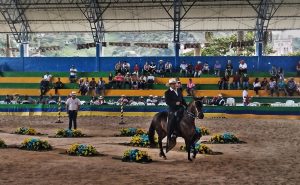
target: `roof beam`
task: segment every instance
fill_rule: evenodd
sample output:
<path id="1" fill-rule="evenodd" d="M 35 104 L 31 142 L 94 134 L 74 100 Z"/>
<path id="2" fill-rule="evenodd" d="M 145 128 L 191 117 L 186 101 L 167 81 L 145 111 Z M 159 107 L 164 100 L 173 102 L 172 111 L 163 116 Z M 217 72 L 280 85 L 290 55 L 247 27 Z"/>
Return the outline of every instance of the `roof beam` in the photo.
<path id="1" fill-rule="evenodd" d="M 0 11 L 9 26 L 10 30 L 14 37 L 17 42 L 20 43 L 28 42 L 29 39 L 28 34 L 31 30 L 27 19 L 25 15 L 25 12 L 28 7 L 28 5 L 24 6 L 19 4 L 20 1 L 16 0 L 0 0 Z"/>

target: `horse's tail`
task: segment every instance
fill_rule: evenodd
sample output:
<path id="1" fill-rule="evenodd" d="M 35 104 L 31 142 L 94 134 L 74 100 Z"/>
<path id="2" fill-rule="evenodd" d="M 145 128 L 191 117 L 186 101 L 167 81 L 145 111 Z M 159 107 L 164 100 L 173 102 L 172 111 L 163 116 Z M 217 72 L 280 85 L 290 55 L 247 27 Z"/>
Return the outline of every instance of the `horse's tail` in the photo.
<path id="1" fill-rule="evenodd" d="M 152 120 L 151 124 L 148 131 L 148 135 L 150 144 L 150 147 L 154 148 L 156 146 L 155 143 L 154 137 L 155 133 L 155 131 L 154 120 Z"/>

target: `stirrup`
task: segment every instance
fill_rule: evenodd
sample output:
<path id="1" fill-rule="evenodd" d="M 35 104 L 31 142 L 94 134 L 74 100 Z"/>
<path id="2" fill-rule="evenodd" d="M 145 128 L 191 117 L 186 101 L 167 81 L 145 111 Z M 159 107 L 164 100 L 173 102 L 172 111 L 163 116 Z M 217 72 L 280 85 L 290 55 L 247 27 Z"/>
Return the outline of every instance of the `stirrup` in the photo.
<path id="1" fill-rule="evenodd" d="M 174 132 L 172 135 L 171 133 L 171 138 L 174 139 L 172 138 L 177 138 L 177 136 Z"/>

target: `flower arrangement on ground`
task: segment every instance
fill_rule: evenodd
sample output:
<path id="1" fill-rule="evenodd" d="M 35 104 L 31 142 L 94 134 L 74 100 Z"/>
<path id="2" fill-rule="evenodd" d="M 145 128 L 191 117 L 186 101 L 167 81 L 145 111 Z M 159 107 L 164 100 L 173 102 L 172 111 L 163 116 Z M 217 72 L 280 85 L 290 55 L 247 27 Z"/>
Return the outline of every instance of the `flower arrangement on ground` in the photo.
<path id="1" fill-rule="evenodd" d="M 59 129 L 56 133 L 55 137 L 84 137 L 87 136 L 80 131 L 81 130 L 73 129 Z"/>
<path id="2" fill-rule="evenodd" d="M 213 152 L 208 146 L 200 143 L 196 143 L 195 146 L 196 151 L 200 154 L 212 154 Z M 186 146 L 181 146 L 180 149 L 182 151 L 186 151 Z M 193 150 L 191 147 L 191 152 L 193 152 Z"/>
<path id="3" fill-rule="evenodd" d="M 148 134 L 144 134 L 140 135 L 136 135 L 131 138 L 130 145 L 140 147 L 150 147 L 150 142 Z M 155 138 L 155 145 L 157 145 L 158 141 L 157 142 L 157 138 Z"/>
<path id="4" fill-rule="evenodd" d="M 95 156 L 99 154 L 95 148 L 95 147 L 91 145 L 79 144 L 75 143 L 77 144 L 72 144 L 68 150 L 66 151 L 69 155 L 84 156 Z"/>
<path id="5" fill-rule="evenodd" d="M 137 149 L 132 149 L 134 150 L 126 150 L 123 155 L 122 160 L 124 162 L 151 162 L 152 160 L 151 158 L 146 151 L 142 151 Z"/>
<path id="6" fill-rule="evenodd" d="M 0 148 L 6 148 L 7 146 L 3 140 L 1 138 L 0 140 Z"/>
<path id="7" fill-rule="evenodd" d="M 17 129 L 14 133 L 16 134 L 27 135 L 38 135 L 37 131 L 33 128 L 20 127 L 18 128 Z"/>
<path id="8" fill-rule="evenodd" d="M 21 149 L 30 150 L 38 151 L 45 150 L 51 150 L 52 148 L 50 144 L 46 141 L 34 138 L 26 138 L 21 144 Z"/>
<path id="9" fill-rule="evenodd" d="M 240 141 L 236 136 L 231 133 L 225 132 L 227 133 L 221 134 L 217 134 L 213 136 L 210 140 L 210 142 L 215 143 L 239 143 Z"/>
<path id="10" fill-rule="evenodd" d="M 204 127 L 202 127 L 198 129 L 201 129 L 201 132 L 202 136 L 207 135 L 211 134 L 210 133 L 210 131 L 206 128 Z"/>
<path id="11" fill-rule="evenodd" d="M 119 135 L 121 136 L 129 136 L 140 135 L 147 134 L 147 133 L 144 129 L 140 128 L 124 128 L 120 129 L 121 134 Z"/>

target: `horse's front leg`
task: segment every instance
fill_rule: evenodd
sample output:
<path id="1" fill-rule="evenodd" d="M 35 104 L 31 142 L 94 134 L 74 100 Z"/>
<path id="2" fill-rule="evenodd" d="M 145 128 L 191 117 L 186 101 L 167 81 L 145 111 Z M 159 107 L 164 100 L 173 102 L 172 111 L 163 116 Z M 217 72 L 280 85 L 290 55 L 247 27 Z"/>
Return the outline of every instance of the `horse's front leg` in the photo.
<path id="1" fill-rule="evenodd" d="M 193 158 L 196 158 L 197 152 L 195 146 L 195 142 L 192 146 L 193 148 Z"/>
<path id="2" fill-rule="evenodd" d="M 186 147 L 188 155 L 188 160 L 191 161 L 193 160 L 190 158 L 191 147 L 191 144 L 188 142 L 186 142 Z"/>
<path id="3" fill-rule="evenodd" d="M 160 153 L 159 156 L 165 158 L 163 159 L 167 159 L 167 157 L 166 157 L 164 152 L 163 149 L 162 142 L 162 138 L 159 137 L 158 140 L 159 145 L 160 149 Z"/>

